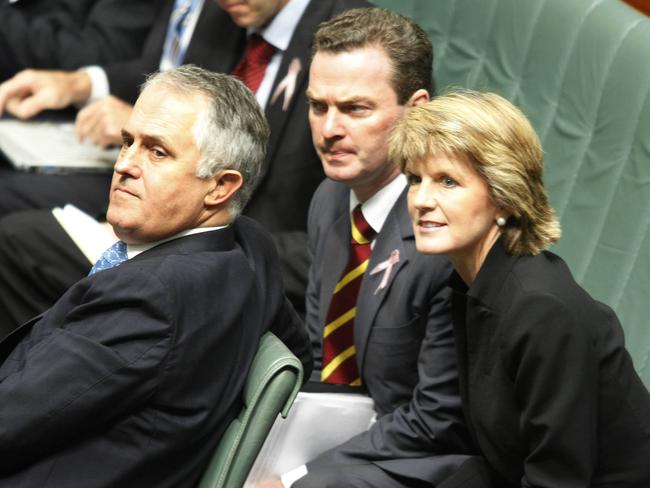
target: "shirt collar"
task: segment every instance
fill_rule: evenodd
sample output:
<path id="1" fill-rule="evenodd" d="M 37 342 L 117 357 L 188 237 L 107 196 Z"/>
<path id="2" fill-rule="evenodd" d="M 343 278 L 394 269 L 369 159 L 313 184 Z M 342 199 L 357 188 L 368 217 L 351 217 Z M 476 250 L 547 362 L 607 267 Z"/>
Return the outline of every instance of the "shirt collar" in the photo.
<path id="1" fill-rule="evenodd" d="M 406 175 L 400 174 L 362 204 L 363 216 L 371 226 L 376 233 L 379 234 L 389 213 L 402 193 L 407 184 Z M 360 203 L 354 192 L 350 190 L 350 212 Z"/>
<path id="2" fill-rule="evenodd" d="M 288 47 L 294 32 L 310 0 L 290 0 L 275 16 L 269 24 L 262 28 L 248 28 L 248 34 L 257 33 L 261 35 L 265 41 L 269 43 L 278 50 L 285 51 Z"/>
<path id="3" fill-rule="evenodd" d="M 195 234 L 217 230 L 227 227 L 227 225 L 222 226 L 210 227 L 201 227 L 186 230 L 164 239 L 155 242 L 142 244 L 127 244 L 127 251 L 128 259 L 131 259 L 140 254 L 158 245 L 171 240 Z"/>

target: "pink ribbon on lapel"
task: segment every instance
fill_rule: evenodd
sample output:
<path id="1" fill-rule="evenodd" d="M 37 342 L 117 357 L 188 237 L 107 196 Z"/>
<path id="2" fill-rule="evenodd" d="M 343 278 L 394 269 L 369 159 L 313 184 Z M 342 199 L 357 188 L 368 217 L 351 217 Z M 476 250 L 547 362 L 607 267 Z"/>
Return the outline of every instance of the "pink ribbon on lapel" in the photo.
<path id="1" fill-rule="evenodd" d="M 301 60 L 295 56 L 290 63 L 288 69 L 287 74 L 284 79 L 281 80 L 271 98 L 272 105 L 282 93 L 285 94 L 282 106 L 283 111 L 287 110 L 292 97 L 295 91 L 297 78 L 302 68 Z"/>
<path id="2" fill-rule="evenodd" d="M 379 263 L 370 271 L 370 275 L 378 273 L 382 271 L 384 272 L 380 283 L 378 287 L 375 291 L 375 295 L 376 294 L 387 286 L 390 275 L 395 264 L 399 262 L 400 258 L 400 254 L 398 249 L 394 249 L 391 253 L 388 259 Z"/>

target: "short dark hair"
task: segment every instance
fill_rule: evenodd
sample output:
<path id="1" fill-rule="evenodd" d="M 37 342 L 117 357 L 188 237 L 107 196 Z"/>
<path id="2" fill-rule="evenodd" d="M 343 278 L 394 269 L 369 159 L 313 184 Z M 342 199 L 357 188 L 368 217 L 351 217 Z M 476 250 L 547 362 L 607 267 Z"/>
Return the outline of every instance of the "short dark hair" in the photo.
<path id="1" fill-rule="evenodd" d="M 411 19 L 395 12 L 384 9 L 371 7 L 348 10 L 329 20 L 320 24 L 314 38 L 313 55 L 320 51 L 335 53 L 350 51 L 368 46 L 377 46 L 384 50 L 391 61 L 392 69 L 392 84 L 400 104 L 405 104 L 418 89 L 425 89 L 432 94 L 434 89 L 432 74 L 433 53 L 430 41 L 426 33 Z"/>

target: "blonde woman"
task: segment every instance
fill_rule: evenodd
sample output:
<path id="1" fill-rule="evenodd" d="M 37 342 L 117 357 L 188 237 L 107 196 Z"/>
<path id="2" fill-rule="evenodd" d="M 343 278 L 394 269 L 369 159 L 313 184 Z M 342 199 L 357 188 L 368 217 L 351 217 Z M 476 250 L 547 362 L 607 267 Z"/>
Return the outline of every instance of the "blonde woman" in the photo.
<path id="1" fill-rule="evenodd" d="M 445 95 L 410 111 L 391 138 L 391 158 L 401 163 L 410 183 L 408 201 L 418 252 L 448 256 L 456 272 L 452 275 L 454 331 L 457 344 L 461 396 L 468 427 L 492 474 L 495 487 L 580 487 L 650 488 L 650 395 L 635 372 L 624 345 L 622 329 L 613 311 L 592 298 L 576 283 L 563 260 L 545 249 L 560 237 L 560 229 L 543 185 L 543 158 L 539 140 L 525 116 L 508 101 L 495 94 L 466 91 Z"/>

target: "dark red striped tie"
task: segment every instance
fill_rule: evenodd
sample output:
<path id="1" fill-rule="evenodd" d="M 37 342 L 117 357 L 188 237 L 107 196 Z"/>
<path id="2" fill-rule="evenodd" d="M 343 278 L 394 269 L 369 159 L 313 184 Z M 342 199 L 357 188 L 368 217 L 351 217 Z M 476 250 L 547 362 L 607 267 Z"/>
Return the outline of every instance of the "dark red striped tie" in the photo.
<path id="1" fill-rule="evenodd" d="M 248 39 L 245 55 L 231 73 L 242 80 L 253 92 L 257 91 L 264 77 L 266 69 L 275 50 L 273 46 L 267 42 L 259 34 L 251 34 Z"/>
<path id="2" fill-rule="evenodd" d="M 356 303 L 363 276 L 368 264 L 371 252 L 371 242 L 376 233 L 365 219 L 358 204 L 352 212 L 351 228 L 352 234 L 350 254 L 348 262 L 335 288 L 328 312 L 323 335 L 323 367 L 320 380 L 327 383 L 344 384 L 354 386 L 361 386 L 361 381 L 356 362 L 356 351 L 354 343 L 354 320 L 356 313 Z"/>

